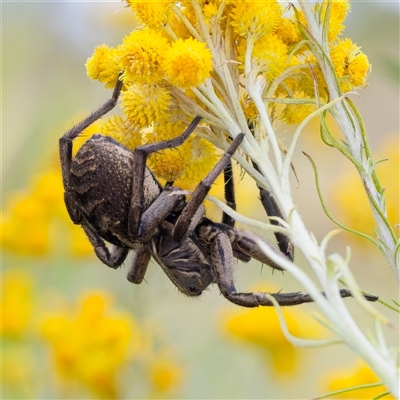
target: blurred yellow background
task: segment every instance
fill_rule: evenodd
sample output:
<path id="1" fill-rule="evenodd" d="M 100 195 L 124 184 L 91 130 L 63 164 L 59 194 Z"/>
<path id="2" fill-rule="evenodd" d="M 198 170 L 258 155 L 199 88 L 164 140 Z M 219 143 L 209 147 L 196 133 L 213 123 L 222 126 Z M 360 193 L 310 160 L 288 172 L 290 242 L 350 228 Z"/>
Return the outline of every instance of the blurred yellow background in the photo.
<path id="1" fill-rule="evenodd" d="M 152 262 L 142 285 L 133 285 L 126 280 L 127 265 L 115 271 L 105 266 L 94 256 L 79 228 L 72 225 L 64 209 L 57 153 L 59 137 L 82 117 L 102 104 L 111 95 L 102 85 L 87 78 L 84 64 L 95 46 L 104 43 L 115 47 L 135 24 L 131 11 L 120 1 L 94 2 L 3 2 L 2 81 L 2 148 L 3 252 L 2 257 L 3 321 L 3 398 L 275 398 L 290 399 L 310 398 L 337 388 L 333 382 L 338 370 L 349 371 L 347 377 L 364 368 L 354 354 L 343 345 L 315 350 L 295 349 L 282 338 L 274 310 L 245 310 L 228 303 L 214 286 L 198 299 L 189 299 L 180 294 L 156 264 Z M 390 157 L 389 164 L 378 167 L 393 213 L 393 223 L 399 223 L 399 3 L 357 2 L 347 20 L 345 35 L 361 46 L 373 65 L 368 86 L 354 101 L 364 119 L 375 159 Z M 318 165 L 323 193 L 330 208 L 341 221 L 352 226 L 366 226 L 369 214 L 365 198 L 357 196 L 353 167 L 333 150 L 322 145 L 316 120 L 303 133 L 294 162 L 300 183 L 293 180 L 294 196 L 307 226 L 320 239 L 335 227 L 323 213 L 316 193 L 312 168 L 299 149 L 311 155 Z M 398 286 L 392 273 L 379 254 L 369 243 L 343 233 L 332 240 L 329 251 L 344 254 L 346 245 L 352 245 L 352 269 L 361 287 L 388 300 L 398 297 Z M 293 291 L 303 290 L 288 274 L 273 274 L 268 267 L 252 262 L 247 265 L 239 262 L 236 275 L 238 289 L 242 291 L 259 289 Z M 313 304 L 286 311 L 290 332 L 303 337 L 323 337 L 328 334 L 310 316 L 317 311 Z M 237 175 L 238 210 L 248 217 L 267 220 L 257 199 L 258 194 L 252 182 L 240 181 Z M 386 330 L 387 336 L 393 345 L 398 343 L 397 332 Z M 281 125 L 281 139 L 288 141 L 292 131 Z M 360 314 L 356 318 L 363 330 L 372 329 Z M 370 398 L 379 393 L 379 388 L 374 393 L 358 394 L 355 398 Z M 215 219 L 220 218 L 219 212 L 207 205 Z M 360 312 L 348 298 L 349 309 Z"/>

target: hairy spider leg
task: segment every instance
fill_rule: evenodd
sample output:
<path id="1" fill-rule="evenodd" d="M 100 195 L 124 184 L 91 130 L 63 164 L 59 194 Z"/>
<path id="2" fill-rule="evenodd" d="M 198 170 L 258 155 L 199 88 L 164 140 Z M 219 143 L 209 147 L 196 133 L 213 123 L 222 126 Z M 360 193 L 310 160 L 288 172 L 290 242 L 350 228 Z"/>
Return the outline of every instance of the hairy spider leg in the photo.
<path id="1" fill-rule="evenodd" d="M 224 194 L 225 200 L 227 205 L 234 210 L 236 210 L 236 204 L 234 186 L 234 181 L 233 174 L 232 163 L 230 160 L 224 170 Z M 222 218 L 222 223 L 227 225 L 234 228 L 235 223 L 235 219 L 230 216 L 223 211 Z"/>
<path id="2" fill-rule="evenodd" d="M 274 197 L 271 192 L 257 184 L 260 194 L 260 200 L 266 213 L 270 217 L 278 217 L 284 219 L 281 211 Z M 293 244 L 289 238 L 284 234 L 280 232 L 274 232 L 277 242 L 278 246 L 282 253 L 286 255 L 289 259 L 294 260 L 294 248 Z M 274 219 L 269 218 L 271 225 L 282 226 L 279 222 Z M 254 167 L 259 173 L 260 171 L 256 163 L 252 162 Z"/>
<path id="3" fill-rule="evenodd" d="M 84 130 L 96 121 L 115 107 L 117 103 L 123 84 L 119 77 L 111 98 L 97 110 L 93 112 L 86 118 L 68 131 L 59 139 L 59 148 L 64 189 L 68 189 L 69 185 L 69 179 L 72 160 L 72 156 L 73 140 Z"/>
<path id="4" fill-rule="evenodd" d="M 284 219 L 280 209 L 275 199 L 271 193 L 267 190 L 257 185 L 259 189 L 261 202 L 266 213 L 270 217 L 278 217 Z M 277 241 L 278 246 L 282 253 L 285 254 L 292 262 L 294 259 L 294 248 L 293 244 L 290 239 L 286 235 L 281 232 L 274 232 L 275 237 Z M 282 226 L 279 222 L 274 219 L 269 218 L 271 225 Z"/>
<path id="5" fill-rule="evenodd" d="M 136 284 L 140 284 L 143 280 L 151 257 L 151 255 L 147 247 L 148 246 L 143 245 L 143 246 L 133 251 L 133 256 L 131 261 L 131 265 L 127 275 L 127 279 L 131 282 Z"/>
<path id="6" fill-rule="evenodd" d="M 200 116 L 196 116 L 184 132 L 179 136 L 175 138 L 155 143 L 147 144 L 136 148 L 133 153 L 133 171 L 135 175 L 135 180 L 133 178 L 131 202 L 129 214 L 129 232 L 134 237 L 140 236 L 140 228 L 144 204 L 144 194 L 143 189 L 147 157 L 152 153 L 166 149 L 178 147 L 184 143 L 195 129 L 202 119 Z"/>
<path id="7" fill-rule="evenodd" d="M 240 133 L 231 143 L 228 149 L 211 171 L 200 183 L 196 188 L 192 196 L 181 213 L 176 223 L 172 232 L 173 238 L 177 241 L 181 241 L 188 229 L 194 215 L 206 196 L 210 189 L 212 184 L 225 168 L 230 161 L 231 157 L 240 145 L 244 138 L 244 134 Z"/>

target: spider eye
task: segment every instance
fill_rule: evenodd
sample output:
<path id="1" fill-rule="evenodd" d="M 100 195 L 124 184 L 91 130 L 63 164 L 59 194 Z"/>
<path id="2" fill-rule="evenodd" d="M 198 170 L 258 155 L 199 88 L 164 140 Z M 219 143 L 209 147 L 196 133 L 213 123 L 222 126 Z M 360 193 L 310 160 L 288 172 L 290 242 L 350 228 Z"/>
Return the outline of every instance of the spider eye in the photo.
<path id="1" fill-rule="evenodd" d="M 186 293 L 190 296 L 197 296 L 201 295 L 202 291 L 195 286 L 192 285 L 187 287 L 188 292 Z"/>

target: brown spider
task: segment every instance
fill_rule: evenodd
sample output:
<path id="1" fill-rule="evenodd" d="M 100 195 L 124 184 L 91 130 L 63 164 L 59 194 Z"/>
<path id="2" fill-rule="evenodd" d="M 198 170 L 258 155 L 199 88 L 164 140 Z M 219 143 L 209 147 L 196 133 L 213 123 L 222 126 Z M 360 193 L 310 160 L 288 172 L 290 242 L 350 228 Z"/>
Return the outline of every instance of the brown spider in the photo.
<path id="1" fill-rule="evenodd" d="M 187 296 L 199 296 L 211 283 L 216 283 L 222 293 L 229 301 L 245 307 L 268 306 L 273 304 L 264 293 L 237 293 L 233 280 L 234 258 L 247 262 L 253 258 L 281 271 L 281 267 L 268 258 L 257 244 L 258 238 L 252 233 L 234 228 L 234 220 L 224 213 L 222 223 L 217 223 L 206 218 L 202 203 L 214 180 L 224 171 L 225 183 L 225 195 L 228 205 L 235 209 L 235 202 L 230 158 L 241 144 L 245 134 L 239 134 L 231 143 L 227 151 L 204 180 L 197 187 L 188 202 L 183 194 L 171 194 L 179 190 L 170 182 L 162 187 L 146 164 L 147 156 L 154 152 L 179 146 L 186 140 L 202 119 L 197 116 L 182 135 L 170 140 L 139 146 L 132 152 L 111 138 L 96 134 L 84 143 L 73 159 L 72 154 L 73 141 L 86 128 L 116 106 L 123 82 L 118 80 L 111 99 L 63 135 L 59 142 L 65 204 L 71 219 L 76 224 L 81 225 L 90 241 L 98 258 L 106 265 L 115 269 L 123 263 L 129 251 L 134 252 L 127 280 L 139 284 L 143 280 L 150 258 L 154 258 L 177 288 Z M 280 305 L 295 305 L 313 301 L 309 295 L 300 293 L 277 293 L 272 295 Z M 277 238 L 280 252 L 266 241 L 266 245 L 293 261 L 293 246 L 287 237 L 278 233 Z M 268 191 L 260 187 L 260 195 L 263 206 L 271 216 L 281 216 L 279 209 Z M 340 290 L 342 297 L 352 296 L 348 290 Z M 105 241 L 113 245 L 110 251 Z M 370 295 L 369 300 L 377 300 Z"/>

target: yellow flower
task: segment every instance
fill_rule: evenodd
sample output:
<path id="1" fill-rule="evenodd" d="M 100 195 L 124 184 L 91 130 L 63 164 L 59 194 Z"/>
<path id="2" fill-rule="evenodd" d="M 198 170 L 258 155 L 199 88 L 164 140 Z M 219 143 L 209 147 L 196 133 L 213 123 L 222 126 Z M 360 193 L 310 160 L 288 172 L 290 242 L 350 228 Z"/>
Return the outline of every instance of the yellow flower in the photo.
<path id="1" fill-rule="evenodd" d="M 31 192 L 35 190 L 37 179 L 34 179 L 29 189 L 15 193 L 9 197 L 2 218 L 1 226 L 3 234 L 2 241 L 2 247 L 14 253 L 28 255 L 35 255 L 39 256 L 47 253 L 50 247 L 50 237 L 49 224 L 53 212 L 57 213 L 60 208 L 58 204 L 54 202 L 43 202 L 43 192 L 38 196 Z M 47 193 L 52 192 L 50 196 L 57 194 L 57 189 L 61 189 L 60 180 L 57 180 L 54 187 L 50 186 L 45 189 Z M 41 177 L 38 178 L 40 183 Z"/>
<path id="2" fill-rule="evenodd" d="M 63 312 L 44 318 L 41 328 L 42 335 L 49 343 L 58 372 L 65 379 L 79 382 L 102 397 L 113 399 L 118 398 L 117 389 L 117 378 L 124 365 L 133 355 L 133 350 L 139 348 L 140 344 L 139 334 L 134 319 L 129 315 L 109 310 L 111 300 L 110 296 L 101 292 L 95 292 L 83 296 L 78 304 L 79 310 L 78 315 L 70 312 Z"/>
<path id="3" fill-rule="evenodd" d="M 192 38 L 185 40 L 179 39 L 176 41 L 166 50 L 162 64 L 165 71 L 165 77 L 171 84 L 180 88 L 188 88 L 197 86 L 204 82 L 210 75 L 212 67 L 212 56 L 210 50 L 206 47 L 205 43 L 202 43 Z"/>
<path id="4" fill-rule="evenodd" d="M 133 83 L 140 83 L 155 84 L 160 82 L 163 77 L 164 73 L 161 67 L 161 61 L 168 46 L 167 40 L 161 33 L 151 29 L 134 30 L 123 39 L 123 44 L 118 47 L 118 54 L 121 65 L 124 72 L 122 77 L 125 84 L 128 86 Z"/>
<path id="5" fill-rule="evenodd" d="M 218 12 L 218 8 L 217 4 L 210 2 L 205 2 L 203 7 L 203 11 L 205 19 L 205 20 L 209 22 L 211 20 L 215 19 L 215 16 L 216 18 Z"/>
<path id="6" fill-rule="evenodd" d="M 134 150 L 138 146 L 143 145 L 142 135 L 132 123 L 129 119 L 114 115 L 114 116 L 105 121 L 101 127 L 101 134 L 111 137 L 124 146 L 130 150 Z"/>
<path id="7" fill-rule="evenodd" d="M 190 151 L 186 156 L 189 162 L 176 184 L 178 185 L 186 183 L 199 183 L 211 170 L 214 167 L 218 160 L 215 147 L 204 139 L 196 137 L 189 138 Z"/>
<path id="8" fill-rule="evenodd" d="M 274 0 L 266 1 L 248 1 L 237 0 L 228 2 L 234 5 L 231 15 L 232 19 L 232 25 L 236 33 L 246 38 L 260 38 L 273 32 L 279 23 L 282 12 L 281 8 L 278 2 Z"/>
<path id="9" fill-rule="evenodd" d="M 1 228 L 3 233 L 2 242 L 2 248 L 16 254 L 35 256 L 42 256 L 62 247 L 71 250 L 73 255 L 79 256 L 92 254 L 92 247 L 80 227 L 72 223 L 66 209 L 63 196 L 64 190 L 58 162 L 54 162 L 54 167 L 40 172 L 32 177 L 31 181 L 26 189 L 11 194 L 7 201 L 1 221 Z"/>
<path id="10" fill-rule="evenodd" d="M 86 65 L 87 73 L 90 78 L 94 80 L 98 80 L 103 83 L 105 83 L 105 88 L 114 88 L 116 84 L 118 76 L 121 70 L 121 67 L 117 56 L 117 52 L 115 48 L 110 48 L 104 44 L 96 47 L 95 48 L 94 54 L 87 60 Z"/>
<path id="11" fill-rule="evenodd" d="M 264 36 L 255 42 L 252 58 L 256 59 L 257 65 L 259 69 L 266 77 L 267 81 L 271 81 L 275 78 L 281 75 L 287 66 L 287 47 L 276 35 L 272 35 Z"/>
<path id="12" fill-rule="evenodd" d="M 331 57 L 337 76 L 341 80 L 340 84 L 343 91 L 348 91 L 355 87 L 359 87 L 365 84 L 370 69 L 370 65 L 367 56 L 360 51 L 360 47 L 352 43 L 351 39 L 339 40 L 337 44 L 330 52 Z"/>
<path id="13" fill-rule="evenodd" d="M 316 110 L 316 105 L 312 104 L 302 104 L 286 104 L 279 118 L 280 119 L 289 125 L 298 124 L 302 122 L 306 117 Z M 308 99 L 303 93 L 295 93 L 292 97 L 292 99 Z"/>
<path id="14" fill-rule="evenodd" d="M 192 36 L 188 28 L 181 18 L 173 14 L 173 17 L 170 22 L 171 30 L 175 33 L 176 37 L 183 39 L 188 39 Z M 193 26 L 196 25 L 197 21 L 190 2 L 185 2 L 185 7 L 181 9 L 183 15 Z"/>
<path id="15" fill-rule="evenodd" d="M 325 390 L 330 391 L 334 391 L 348 388 L 360 385 L 376 383 L 380 381 L 372 370 L 363 362 L 360 361 L 355 363 L 346 369 L 342 368 L 329 372 L 325 378 Z M 368 388 L 357 390 L 335 395 L 335 398 L 342 399 L 370 399 L 374 398 L 380 394 L 388 390 L 383 385 L 381 386 Z M 394 399 L 393 395 L 387 395 L 381 398 L 384 399 Z"/>
<path id="16" fill-rule="evenodd" d="M 128 4 L 136 14 L 137 18 L 143 23 L 152 28 L 161 28 L 168 24 L 173 16 L 171 9 L 174 4 L 174 2 L 162 0 L 154 1 L 146 1 L 146 2 L 134 0 L 126 0 Z"/>
<path id="17" fill-rule="evenodd" d="M 282 16 L 277 23 L 275 31 L 277 36 L 288 46 L 291 46 L 300 41 L 301 39 L 297 25 L 298 23 L 291 18 L 287 18 Z"/>
<path id="18" fill-rule="evenodd" d="M 158 178 L 167 181 L 177 181 L 183 173 L 189 162 L 190 143 L 189 139 L 182 145 L 176 148 L 168 149 L 151 154 L 148 159 L 148 163 L 149 167 Z M 171 123 L 165 123 L 154 128 L 153 132 L 147 133 L 146 138 L 147 142 L 152 143 L 174 138 L 180 135 L 186 127 L 182 122 Z"/>
<path id="19" fill-rule="evenodd" d="M 87 237 L 83 230 L 80 226 L 76 225 L 72 225 L 68 220 L 69 229 L 68 236 L 69 241 L 67 249 L 69 254 L 76 257 L 94 257 L 93 247 Z M 69 219 L 69 216 L 65 217 Z"/>
<path id="20" fill-rule="evenodd" d="M 183 378 L 183 371 L 181 367 L 174 361 L 169 357 L 165 355 L 159 354 L 154 362 L 150 365 L 148 373 L 149 373 L 150 384 L 152 389 L 156 394 L 169 392 L 173 391 L 177 389 L 181 383 Z"/>
<path id="21" fill-rule="evenodd" d="M 184 183 L 190 183 L 199 182 L 214 166 L 217 159 L 214 146 L 202 139 L 196 137 L 192 135 L 183 145 L 173 149 L 167 149 L 150 155 L 148 162 L 149 167 L 157 177 L 166 181 L 179 181 L 175 184 Z M 161 125 L 155 127 L 153 132 L 147 134 L 146 138 L 149 143 L 157 142 L 174 138 L 180 135 L 186 129 L 186 125 L 182 122 L 166 122 Z"/>
<path id="22" fill-rule="evenodd" d="M 89 138 L 95 134 L 100 133 L 102 123 L 98 120 L 92 124 L 82 132 L 80 133 L 78 137 L 74 139 L 73 144 L 73 151 L 72 153 L 73 157 L 76 155 L 80 148 Z M 81 118 L 76 121 L 82 121 L 82 116 Z"/>
<path id="23" fill-rule="evenodd" d="M 350 0 L 341 0 L 329 1 L 325 0 L 323 5 L 322 20 L 325 20 L 328 7 L 330 7 L 330 16 L 328 28 L 328 40 L 332 41 L 341 34 L 345 27 L 343 23 L 350 9 Z"/>
<path id="24" fill-rule="evenodd" d="M 168 109 L 170 102 L 170 95 L 167 89 L 157 85 L 139 84 L 132 84 L 122 95 L 121 105 L 130 123 L 139 128 L 149 127 L 154 123 L 168 119 Z"/>
<path id="25" fill-rule="evenodd" d="M 16 269 L 3 271 L 2 278 L 2 307 L 1 330 L 2 337 L 8 337 L 13 338 L 22 336 L 26 331 L 32 314 L 33 294 L 33 284 L 31 276 L 22 270 Z"/>

